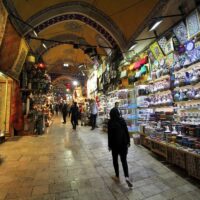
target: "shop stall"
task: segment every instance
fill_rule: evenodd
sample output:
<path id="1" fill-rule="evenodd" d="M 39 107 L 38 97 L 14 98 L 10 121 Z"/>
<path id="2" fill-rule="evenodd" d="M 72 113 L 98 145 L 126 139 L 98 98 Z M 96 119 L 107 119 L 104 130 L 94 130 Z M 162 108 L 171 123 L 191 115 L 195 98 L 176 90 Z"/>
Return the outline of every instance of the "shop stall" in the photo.
<path id="1" fill-rule="evenodd" d="M 186 170 L 188 174 L 197 178 L 200 179 L 199 167 L 200 161 L 200 117 L 199 113 L 200 105 L 200 54 L 199 39 L 191 34 L 191 24 L 188 24 L 191 19 L 191 15 L 196 17 L 198 20 L 199 16 L 197 9 L 186 18 L 186 25 L 182 21 L 174 27 L 171 33 L 171 37 L 167 40 L 164 36 L 150 45 L 147 51 L 148 60 L 145 64 L 138 64 L 141 60 L 135 62 L 131 68 L 134 72 L 131 78 L 136 90 L 136 99 L 138 112 L 137 112 L 141 144 L 148 148 L 153 152 L 163 157 L 169 162 Z M 180 32 L 177 31 L 178 27 L 181 27 L 184 34 L 180 35 Z M 146 67 L 144 75 L 142 74 L 144 65 Z M 196 36 L 200 31 L 199 31 L 194 35 Z"/>

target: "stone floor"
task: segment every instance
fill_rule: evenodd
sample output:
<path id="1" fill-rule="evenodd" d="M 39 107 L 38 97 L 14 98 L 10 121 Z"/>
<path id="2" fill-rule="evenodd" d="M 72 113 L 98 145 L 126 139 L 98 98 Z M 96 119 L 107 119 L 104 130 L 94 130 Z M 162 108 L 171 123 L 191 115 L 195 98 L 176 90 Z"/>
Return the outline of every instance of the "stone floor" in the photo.
<path id="1" fill-rule="evenodd" d="M 117 184 L 109 177 L 113 175 L 113 170 L 111 156 L 107 149 L 107 135 L 99 130 L 91 131 L 89 127 L 78 127 L 77 131 L 73 131 L 70 124 L 61 124 L 61 117 L 57 117 L 51 126 L 43 136 L 26 136 L 12 139 L 1 145 L 0 150 L 1 161 L 0 168 L 0 200 L 20 199 L 27 200 L 144 200 L 163 200 L 167 199 L 182 200 L 200 200 L 200 183 L 188 177 L 183 173 L 179 173 L 170 166 L 162 162 L 143 147 L 132 145 L 129 150 L 128 158 L 130 175 L 134 185 L 134 189 L 129 189 L 123 179 L 122 169 L 120 167 L 121 177 L 121 183 Z"/>

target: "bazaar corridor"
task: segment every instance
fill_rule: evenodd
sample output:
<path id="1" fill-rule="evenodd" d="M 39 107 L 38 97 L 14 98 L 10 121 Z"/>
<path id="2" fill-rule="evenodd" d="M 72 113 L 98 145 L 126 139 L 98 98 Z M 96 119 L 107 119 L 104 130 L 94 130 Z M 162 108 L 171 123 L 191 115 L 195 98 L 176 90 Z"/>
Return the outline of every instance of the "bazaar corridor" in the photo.
<path id="1" fill-rule="evenodd" d="M 135 146 L 132 140 L 128 156 L 130 176 L 134 186 L 133 189 L 129 189 L 123 179 L 122 167 L 120 165 L 120 173 L 121 183 L 117 184 L 110 178 L 114 173 L 112 165 L 111 155 L 107 148 L 107 134 L 100 131 L 100 128 L 90 132 L 90 127 L 84 127 L 78 126 L 77 130 L 73 131 L 68 120 L 67 124 L 61 124 L 61 117 L 56 117 L 50 127 L 44 135 L 40 136 L 27 136 L 15 138 L 0 145 L 1 162 L 0 167 L 0 200 L 16 199 L 37 200 L 79 200 L 126 200 L 124 199 L 135 200 L 145 199 L 152 200 L 163 200 L 167 199 L 182 200 L 199 200 L 200 189 L 198 184 L 194 180 L 190 179 L 186 176 L 182 177 L 177 173 L 174 172 L 166 165 L 154 158 L 149 151 L 140 146 Z"/>

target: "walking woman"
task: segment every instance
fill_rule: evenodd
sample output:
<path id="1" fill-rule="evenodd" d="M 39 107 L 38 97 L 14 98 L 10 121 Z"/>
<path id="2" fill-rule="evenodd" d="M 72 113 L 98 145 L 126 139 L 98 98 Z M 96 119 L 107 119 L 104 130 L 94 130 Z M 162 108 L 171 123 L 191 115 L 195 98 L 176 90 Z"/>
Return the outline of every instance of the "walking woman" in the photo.
<path id="1" fill-rule="evenodd" d="M 114 108 L 110 110 L 110 119 L 108 123 L 108 144 L 109 152 L 111 149 L 112 153 L 113 162 L 115 173 L 116 176 L 112 178 L 118 182 L 120 181 L 119 176 L 119 170 L 118 159 L 118 155 L 120 156 L 123 169 L 126 182 L 130 188 L 131 187 L 133 186 L 129 178 L 128 166 L 127 161 L 128 147 L 130 147 L 130 139 L 126 123 L 124 119 L 120 117 L 120 114 L 118 110 Z"/>

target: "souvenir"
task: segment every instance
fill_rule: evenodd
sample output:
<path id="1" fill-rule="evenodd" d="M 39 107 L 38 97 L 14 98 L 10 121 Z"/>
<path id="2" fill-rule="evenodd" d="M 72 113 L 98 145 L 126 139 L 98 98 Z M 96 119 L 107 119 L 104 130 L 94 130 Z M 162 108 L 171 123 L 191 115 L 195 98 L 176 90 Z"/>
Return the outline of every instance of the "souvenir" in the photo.
<path id="1" fill-rule="evenodd" d="M 189 51 L 193 50 L 195 46 L 195 44 L 193 40 L 186 42 L 185 45 L 186 50 Z"/>
<path id="2" fill-rule="evenodd" d="M 120 78 L 123 78 L 127 76 L 127 70 L 123 70 L 120 75 Z"/>
<path id="3" fill-rule="evenodd" d="M 193 83 L 193 85 L 199 82 L 199 77 L 197 71 L 193 69 L 193 72 L 191 73 L 192 75 L 191 76 L 191 80 L 190 81 L 192 85 Z"/>
<path id="4" fill-rule="evenodd" d="M 162 37 L 159 41 L 158 39 L 158 43 L 160 47 L 164 53 L 165 55 L 165 47 L 167 43 L 167 41 L 166 37 Z"/>
<path id="5" fill-rule="evenodd" d="M 165 47 L 165 53 L 168 54 L 174 51 L 174 47 L 172 38 L 170 38 L 167 43 Z"/>
<path id="6" fill-rule="evenodd" d="M 197 9 L 195 10 L 186 18 L 186 22 L 188 35 L 188 39 L 189 39 L 197 35 L 200 31 L 199 13 Z"/>
<path id="7" fill-rule="evenodd" d="M 173 28 L 173 31 L 175 35 L 181 44 L 184 44 L 187 40 L 187 30 L 185 25 L 184 22 L 181 22 Z"/>
<path id="8" fill-rule="evenodd" d="M 150 47 L 150 49 L 155 58 L 159 61 L 160 60 L 164 57 L 164 56 L 157 42 L 154 42 Z"/>

